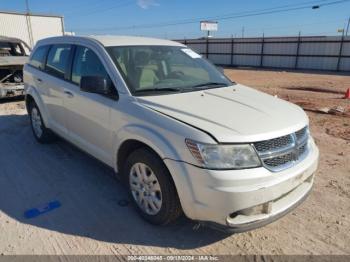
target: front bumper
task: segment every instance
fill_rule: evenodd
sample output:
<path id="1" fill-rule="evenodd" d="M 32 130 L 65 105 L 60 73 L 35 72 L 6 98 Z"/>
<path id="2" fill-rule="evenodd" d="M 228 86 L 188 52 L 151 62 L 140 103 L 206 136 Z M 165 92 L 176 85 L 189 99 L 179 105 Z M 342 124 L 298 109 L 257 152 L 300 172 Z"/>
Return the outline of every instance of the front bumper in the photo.
<path id="1" fill-rule="evenodd" d="M 20 84 L 16 85 L 6 85 L 0 86 L 0 98 L 5 98 L 9 97 L 22 96 L 24 95 L 24 86 L 23 84 Z"/>
<path id="2" fill-rule="evenodd" d="M 227 228 L 232 232 L 241 232 L 253 229 L 270 223 L 289 212 L 297 206 L 302 203 L 310 192 L 312 187 L 314 174 L 317 168 L 319 153 L 317 148 L 312 140 L 308 156 L 301 162 L 292 167 L 280 172 L 272 172 L 263 167 L 243 170 L 209 170 L 197 167 L 181 162 L 177 162 L 170 160 L 164 160 L 173 176 L 184 212 L 189 218 L 222 228 Z"/>

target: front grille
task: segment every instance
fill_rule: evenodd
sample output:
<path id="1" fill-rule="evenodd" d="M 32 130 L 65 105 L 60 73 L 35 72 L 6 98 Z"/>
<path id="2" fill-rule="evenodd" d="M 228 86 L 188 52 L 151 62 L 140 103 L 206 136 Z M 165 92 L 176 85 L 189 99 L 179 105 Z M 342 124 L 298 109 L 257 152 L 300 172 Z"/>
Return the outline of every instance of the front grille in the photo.
<path id="1" fill-rule="evenodd" d="M 254 146 L 265 167 L 272 171 L 280 171 L 290 167 L 301 161 L 307 155 L 308 151 L 308 139 L 309 135 L 308 128 L 307 126 L 294 133 L 284 136 L 268 140 L 261 141 L 253 143 Z"/>
<path id="2" fill-rule="evenodd" d="M 292 153 L 289 153 L 281 156 L 277 156 L 269 159 L 265 159 L 264 162 L 267 165 L 271 167 L 276 167 L 287 164 L 293 160 L 293 156 Z"/>
<path id="3" fill-rule="evenodd" d="M 296 132 L 295 134 L 298 140 L 302 140 L 307 138 L 308 133 L 308 129 L 309 128 L 305 127 L 304 128 Z"/>
<path id="4" fill-rule="evenodd" d="M 254 143 L 254 145 L 257 151 L 260 152 L 267 152 L 275 149 L 276 148 L 281 148 L 287 146 L 292 143 L 292 139 L 290 135 L 289 135 L 269 140 L 262 141 Z"/>

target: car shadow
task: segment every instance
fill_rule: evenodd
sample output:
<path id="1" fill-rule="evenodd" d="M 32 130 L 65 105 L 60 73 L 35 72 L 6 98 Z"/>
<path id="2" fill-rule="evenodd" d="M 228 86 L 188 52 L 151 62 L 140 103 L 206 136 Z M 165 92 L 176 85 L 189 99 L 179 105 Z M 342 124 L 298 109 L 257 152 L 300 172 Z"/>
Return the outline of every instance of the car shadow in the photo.
<path id="1" fill-rule="evenodd" d="M 14 96 L 16 97 L 11 97 L 1 98 L 0 100 L 0 104 L 3 104 L 11 102 L 17 102 L 22 101 L 24 100 L 24 96 Z"/>
<path id="2" fill-rule="evenodd" d="M 207 245 L 222 240 L 230 235 L 205 227 L 194 228 L 198 224 L 183 217 L 173 225 L 165 226 L 153 226 L 141 219 L 130 204 L 130 200 L 125 189 L 115 177 L 113 170 L 74 147 L 61 139 L 51 145 L 43 145 L 36 142 L 31 131 L 27 115 L 2 115 L 0 119 L 0 208 L 1 212 L 22 223 L 67 234 L 86 237 L 106 242 L 164 247 L 171 247 L 181 249 L 191 249 Z M 33 218 L 25 218 L 24 213 L 27 209 L 44 207 L 49 201 L 59 201 L 62 206 Z"/>

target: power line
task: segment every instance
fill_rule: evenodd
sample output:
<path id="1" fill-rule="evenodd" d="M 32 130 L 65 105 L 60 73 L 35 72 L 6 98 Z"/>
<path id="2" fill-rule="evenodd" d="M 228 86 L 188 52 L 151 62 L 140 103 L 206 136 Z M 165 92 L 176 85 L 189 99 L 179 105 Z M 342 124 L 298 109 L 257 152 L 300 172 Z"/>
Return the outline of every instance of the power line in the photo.
<path id="1" fill-rule="evenodd" d="M 348 36 L 348 34 L 350 23 L 350 18 L 349 16 L 346 29 L 346 33 L 345 36 Z"/>
<path id="2" fill-rule="evenodd" d="M 202 20 L 209 20 L 222 19 L 236 15 L 240 15 L 247 14 L 255 12 L 259 12 L 268 11 L 285 8 L 290 7 L 300 6 L 308 4 L 317 4 L 321 2 L 331 1 L 329 0 L 319 0 L 317 1 L 309 1 L 295 4 L 291 4 L 274 7 L 263 9 L 242 12 L 232 13 L 216 16 L 204 18 L 199 18 Z"/>
<path id="3" fill-rule="evenodd" d="M 155 23 L 144 25 L 136 25 L 124 27 L 116 28 L 117 27 L 112 27 L 101 29 L 101 31 L 108 30 L 116 30 L 141 28 L 154 27 L 160 27 L 165 26 L 178 25 L 196 23 L 199 21 L 204 20 L 220 20 L 224 19 L 228 16 L 236 15 L 249 14 L 254 12 L 258 12 L 278 9 L 285 8 L 293 6 L 298 6 L 308 4 L 317 4 L 321 2 L 329 1 L 331 0 L 320 0 L 316 1 L 309 1 L 296 4 L 291 4 L 278 6 L 265 9 L 263 9 L 248 11 L 232 13 L 213 16 L 207 17 L 201 17 L 186 19 L 171 21 L 162 23 Z"/>
<path id="4" fill-rule="evenodd" d="M 197 18 L 167 22 L 131 26 L 119 27 L 110 27 L 90 29 L 85 29 L 89 31 L 105 31 L 109 30 L 114 31 L 122 30 L 154 28 L 172 26 L 180 25 L 191 24 L 197 23 L 202 20 L 209 20 L 214 19 L 219 21 L 224 20 L 236 19 L 246 17 L 258 16 L 263 15 L 276 13 L 280 13 L 299 10 L 312 8 L 315 4 L 319 4 L 319 6 L 327 6 L 332 5 L 339 4 L 350 1 L 350 0 L 341 0 L 329 2 L 325 2 L 328 0 L 322 0 L 320 1 L 310 1 L 302 3 L 297 4 L 293 4 L 263 9 L 252 11 L 248 11 L 236 13 L 227 14 L 219 16 Z M 84 31 L 84 29 L 77 29 L 75 30 L 80 31 Z"/>
<path id="5" fill-rule="evenodd" d="M 322 24 L 339 24 L 343 22 L 343 20 L 326 20 L 328 21 L 317 22 L 301 24 L 297 24 L 281 26 L 269 26 L 258 29 L 259 28 L 252 28 L 246 27 L 246 31 L 255 31 L 253 32 L 272 29 L 278 29 L 291 28 L 295 28 L 300 29 L 300 27 L 306 26 L 310 26 Z M 220 33 L 232 33 L 232 30 L 223 30 L 225 31 L 220 31 Z M 237 30 L 239 29 L 238 27 Z"/>
<path id="6" fill-rule="evenodd" d="M 78 15 L 76 14 L 68 16 L 69 17 L 80 17 L 89 16 L 95 14 L 104 12 L 112 10 L 118 8 L 129 6 L 132 4 L 134 4 L 134 0 L 127 0 L 129 1 L 120 2 L 116 5 L 111 6 L 102 8 L 103 9 L 94 9 L 89 12 L 82 12 L 79 14 Z"/>
<path id="7" fill-rule="evenodd" d="M 95 7 L 94 8 L 102 6 L 100 5 L 105 3 L 103 2 L 107 2 L 111 0 L 94 0 L 96 1 L 89 4 L 86 2 L 85 1 L 83 6 L 81 3 L 74 5 L 69 5 L 69 9 L 67 13 L 65 10 L 64 13 L 69 15 L 74 14 L 76 14 L 77 10 L 75 9 L 79 9 L 79 11 L 83 10 L 86 7 L 88 7 L 88 10 L 92 10 L 91 7 Z"/>

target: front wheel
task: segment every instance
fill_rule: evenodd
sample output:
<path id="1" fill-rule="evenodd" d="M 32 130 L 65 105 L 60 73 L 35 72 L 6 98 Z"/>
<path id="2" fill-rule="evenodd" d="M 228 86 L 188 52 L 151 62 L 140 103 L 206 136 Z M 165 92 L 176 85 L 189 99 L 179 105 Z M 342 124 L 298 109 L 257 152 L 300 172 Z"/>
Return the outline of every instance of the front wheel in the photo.
<path id="1" fill-rule="evenodd" d="M 129 156 L 126 162 L 125 170 L 124 174 L 128 177 L 127 182 L 131 197 L 139 213 L 144 219 L 153 224 L 160 225 L 168 224 L 174 221 L 182 214 L 182 210 L 175 186 L 173 182 L 170 174 L 163 162 L 157 155 L 149 150 L 143 148 L 135 151 Z"/>

